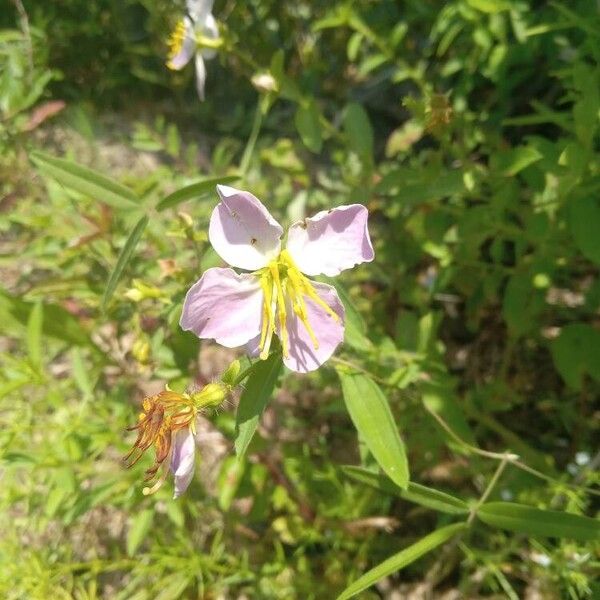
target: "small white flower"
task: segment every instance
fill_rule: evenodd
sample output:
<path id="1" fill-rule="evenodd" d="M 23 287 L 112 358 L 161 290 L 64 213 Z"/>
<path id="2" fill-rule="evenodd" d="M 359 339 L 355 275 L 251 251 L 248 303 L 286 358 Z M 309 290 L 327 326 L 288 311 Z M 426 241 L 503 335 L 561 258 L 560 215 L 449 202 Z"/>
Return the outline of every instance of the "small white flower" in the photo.
<path id="1" fill-rule="evenodd" d="M 208 40 L 217 40 L 219 36 L 217 24 L 211 12 L 214 0 L 186 0 L 187 15 L 179 21 L 169 39 L 169 52 L 167 66 L 173 70 L 180 70 L 189 63 L 191 59 L 195 56 L 196 82 L 199 99 L 204 101 L 204 91 L 206 76 L 206 70 L 204 61 L 214 58 L 216 51 L 211 48 L 199 48 L 197 38 L 204 38 Z"/>

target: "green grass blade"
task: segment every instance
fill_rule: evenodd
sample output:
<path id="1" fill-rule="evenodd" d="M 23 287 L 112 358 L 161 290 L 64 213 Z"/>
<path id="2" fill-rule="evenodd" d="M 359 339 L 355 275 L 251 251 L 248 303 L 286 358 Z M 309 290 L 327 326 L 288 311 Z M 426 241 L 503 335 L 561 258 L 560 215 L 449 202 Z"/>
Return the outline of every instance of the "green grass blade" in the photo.
<path id="1" fill-rule="evenodd" d="M 102 310 L 105 310 L 107 304 L 112 296 L 120 278 L 134 251 L 148 223 L 148 217 L 144 215 L 137 223 L 131 232 L 126 242 L 121 251 L 114 269 L 110 276 L 102 299 L 101 306 Z"/>
<path id="2" fill-rule="evenodd" d="M 468 526 L 464 523 L 459 523 L 446 526 L 435 531 L 381 563 L 366 573 L 348 587 L 338 596 L 337 600 L 346 600 L 366 589 L 374 584 L 381 579 L 405 567 L 448 540 Z"/>
<path id="3" fill-rule="evenodd" d="M 482 505 L 477 512 L 477 517 L 487 525 L 516 532 L 535 536 L 565 538 L 587 541 L 600 540 L 600 520 L 564 512 L 540 509 L 522 504 L 503 502 L 491 502 Z"/>
<path id="4" fill-rule="evenodd" d="M 404 445 L 401 439 L 386 397 L 376 383 L 364 374 L 358 373 L 350 374 L 339 371 L 339 375 L 342 386 L 344 399 L 351 418 L 370 451 L 386 474 L 401 488 L 406 489 L 408 484 L 409 476 L 408 465 Z"/>
<path id="5" fill-rule="evenodd" d="M 93 170 L 73 162 L 37 151 L 31 153 L 30 158 L 41 170 L 55 179 L 66 187 L 74 190 L 119 209 L 130 210 L 139 208 L 139 198 L 127 187 Z"/>
<path id="6" fill-rule="evenodd" d="M 393 494 L 413 503 L 448 514 L 466 514 L 470 511 L 468 504 L 462 500 L 444 492 L 412 482 L 408 483 L 407 489 L 403 489 L 394 484 L 389 478 L 382 474 L 376 473 L 364 468 L 350 465 L 342 467 L 343 472 L 355 480 L 370 486 L 384 493 Z"/>
<path id="7" fill-rule="evenodd" d="M 159 212 L 175 206 L 187 200 L 196 199 L 209 193 L 214 193 L 216 199 L 215 188 L 217 184 L 227 184 L 238 180 L 240 176 L 234 175 L 228 175 L 230 176 L 215 177 L 196 182 L 176 191 L 162 199 L 157 205 L 156 208 Z"/>

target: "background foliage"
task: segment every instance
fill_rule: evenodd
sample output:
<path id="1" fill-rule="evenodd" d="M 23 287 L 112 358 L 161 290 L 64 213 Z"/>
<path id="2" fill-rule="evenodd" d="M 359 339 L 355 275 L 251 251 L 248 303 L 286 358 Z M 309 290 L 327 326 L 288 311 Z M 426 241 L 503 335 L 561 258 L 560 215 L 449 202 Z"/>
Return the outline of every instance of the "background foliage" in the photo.
<path id="1" fill-rule="evenodd" d="M 209 63 L 205 103 L 195 97 L 192 68 L 175 74 L 164 67 L 165 39 L 184 8 L 162 0 L 30 2 L 0 12 L 0 317 L 2 324 L 0 375 L 0 594 L 8 598 L 333 598 L 378 564 L 367 597 L 426 597 L 591 598 L 598 594 L 598 522 L 570 517 L 597 512 L 600 357 L 600 158 L 597 133 L 600 102 L 600 11 L 596 2 L 512 0 L 278 2 L 217 0 L 213 9 L 225 44 Z M 177 324 L 184 292 L 203 270 L 220 263 L 205 238 L 217 180 L 252 190 L 285 222 L 343 203 L 362 202 L 369 206 L 376 261 L 340 278 L 349 318 L 346 344 L 326 367 L 304 378 L 283 371 L 244 458 L 235 458 L 236 405 L 206 416 L 199 473 L 185 498 L 171 502 L 168 485 L 152 498 L 141 495 L 144 461 L 129 471 L 121 466 L 141 398 L 168 383 L 179 389 L 214 379 L 235 355 L 181 332 Z M 373 445 L 395 426 L 401 432 L 413 483 L 403 491 L 376 469 L 391 467 Z M 376 404 L 390 427 L 365 424 L 363 401 Z M 268 71 L 275 80 L 273 91 L 257 90 L 250 79 Z"/>

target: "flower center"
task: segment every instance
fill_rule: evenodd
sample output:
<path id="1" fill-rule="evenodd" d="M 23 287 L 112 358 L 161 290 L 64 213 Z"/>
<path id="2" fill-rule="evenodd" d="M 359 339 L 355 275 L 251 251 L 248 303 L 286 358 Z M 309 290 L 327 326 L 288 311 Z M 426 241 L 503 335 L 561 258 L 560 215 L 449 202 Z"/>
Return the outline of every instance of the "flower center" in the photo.
<path id="1" fill-rule="evenodd" d="M 186 35 L 186 29 L 184 20 L 180 19 L 167 40 L 168 52 L 168 57 L 167 66 L 173 70 L 172 61 L 177 54 L 181 51 Z"/>
<path id="2" fill-rule="evenodd" d="M 337 321 L 339 317 L 319 296 L 310 280 L 300 272 L 287 250 L 283 250 L 276 259 L 272 260 L 267 266 L 257 272 L 263 292 L 263 301 L 261 335 L 259 344 L 260 358 L 264 360 L 268 356 L 273 334 L 277 328 L 282 345 L 283 354 L 286 358 L 289 353 L 289 338 L 287 328 L 287 311 L 291 309 L 302 323 L 311 339 L 315 350 L 319 347 L 317 338 L 308 318 L 306 299 L 309 298 L 320 306 Z"/>

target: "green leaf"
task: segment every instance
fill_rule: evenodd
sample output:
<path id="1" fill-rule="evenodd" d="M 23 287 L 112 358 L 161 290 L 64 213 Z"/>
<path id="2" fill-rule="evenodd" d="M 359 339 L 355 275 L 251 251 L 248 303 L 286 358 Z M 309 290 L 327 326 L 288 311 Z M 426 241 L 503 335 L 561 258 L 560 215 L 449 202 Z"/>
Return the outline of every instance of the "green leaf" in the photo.
<path id="1" fill-rule="evenodd" d="M 183 593 L 190 583 L 192 579 L 189 575 L 182 573 L 178 574 L 170 575 L 166 584 L 160 586 L 160 592 L 155 596 L 154 600 L 177 600 L 181 598 Z"/>
<path id="2" fill-rule="evenodd" d="M 350 296 L 345 288 L 338 280 L 327 277 L 321 277 L 322 280 L 335 288 L 345 308 L 345 342 L 357 350 L 363 352 L 372 349 L 372 343 L 366 336 L 366 325 L 364 320 L 354 305 Z"/>
<path id="3" fill-rule="evenodd" d="M 498 152 L 492 157 L 492 165 L 494 169 L 500 172 L 503 176 L 510 177 L 514 176 L 527 167 L 543 158 L 543 156 L 534 146 L 521 146 L 512 149 Z"/>
<path id="4" fill-rule="evenodd" d="M 154 515 L 154 510 L 146 509 L 137 513 L 133 518 L 127 534 L 126 546 L 128 555 L 133 556 L 150 531 Z"/>
<path id="5" fill-rule="evenodd" d="M 414 544 L 394 555 L 366 573 L 348 587 L 338 596 L 337 600 L 346 600 L 366 589 L 385 577 L 405 567 L 467 528 L 466 523 L 459 523 L 446 526 L 439 529 L 426 536 Z"/>
<path id="6" fill-rule="evenodd" d="M 566 383 L 575 390 L 580 390 L 583 382 L 583 378 L 586 373 L 600 381 L 600 341 L 600 332 L 591 326 L 583 323 L 573 323 L 562 328 L 560 335 L 551 342 L 551 351 L 555 366 Z"/>
<path id="7" fill-rule="evenodd" d="M 139 208 L 139 198 L 128 188 L 116 182 L 93 170 L 73 162 L 36 151 L 31 153 L 30 157 L 39 168 L 65 186 L 69 188 L 119 209 L 134 209 Z"/>
<path id="8" fill-rule="evenodd" d="M 42 362 L 42 351 L 41 342 L 43 319 L 43 308 L 42 303 L 38 300 L 34 305 L 30 313 L 27 325 L 27 345 L 29 360 L 34 370 L 38 372 L 41 370 Z"/>
<path id="9" fill-rule="evenodd" d="M 600 540 L 600 520 L 574 514 L 549 510 L 544 510 L 521 504 L 502 502 L 490 502 L 482 505 L 477 512 L 477 516 L 481 521 L 490 526 L 535 536 L 565 538 L 587 541 Z"/>
<path id="10" fill-rule="evenodd" d="M 283 364 L 279 353 L 274 352 L 267 359 L 254 364 L 252 373 L 247 380 L 245 388 L 241 396 L 236 416 L 236 422 L 237 436 L 235 442 L 235 447 L 238 458 L 243 457 L 254 435 L 261 415 L 273 391 Z"/>
<path id="11" fill-rule="evenodd" d="M 111 274 L 104 293 L 101 304 L 103 311 L 112 296 L 120 278 L 134 251 L 145 229 L 149 219 L 148 216 L 143 216 L 137 223 L 131 232 L 119 255 L 115 268 Z"/>
<path id="12" fill-rule="evenodd" d="M 515 336 L 524 335 L 537 326 L 539 316 L 545 306 L 545 294 L 543 289 L 536 288 L 533 284 L 533 278 L 530 272 L 513 274 L 509 279 L 504 293 L 502 311 L 503 316 L 511 332 Z"/>
<path id="13" fill-rule="evenodd" d="M 511 3 L 505 0 L 467 0 L 467 2 L 470 6 L 483 12 L 491 14 L 511 9 Z"/>
<path id="14" fill-rule="evenodd" d="M 162 211 L 175 206 L 185 201 L 193 199 L 201 200 L 204 195 L 215 193 L 215 188 L 217 184 L 226 184 L 234 182 L 240 178 L 238 175 L 227 175 L 229 176 L 214 177 L 202 180 L 189 185 L 170 194 L 161 200 L 156 206 L 157 211 Z"/>
<path id="15" fill-rule="evenodd" d="M 360 157 L 363 162 L 372 163 L 373 155 L 374 133 L 368 115 L 363 107 L 360 104 L 352 103 L 347 106 L 343 116 L 343 124 L 345 132 L 348 138 L 350 149 L 354 151 Z"/>
<path id="16" fill-rule="evenodd" d="M 441 491 L 412 482 L 408 483 L 407 489 L 402 489 L 394 484 L 389 478 L 382 474 L 376 473 L 362 467 L 352 466 L 342 466 L 343 472 L 355 480 L 370 486 L 382 492 L 398 496 L 410 502 L 441 512 L 449 514 L 466 514 L 470 511 L 467 503 L 460 499 Z"/>
<path id="17" fill-rule="evenodd" d="M 571 232 L 577 246 L 584 256 L 595 263 L 600 265 L 600 200 L 595 197 L 588 197 L 586 198 L 575 198 L 569 202 L 569 221 Z"/>
<path id="18" fill-rule="evenodd" d="M 323 143 L 319 112 L 314 101 L 311 101 L 305 104 L 300 104 L 295 115 L 295 125 L 305 146 L 314 153 L 320 152 Z"/>
<path id="19" fill-rule="evenodd" d="M 357 373 L 351 374 L 338 371 L 342 387 L 344 399 L 351 418 L 357 430 L 378 463 L 393 482 L 403 489 L 407 488 L 409 477 L 408 465 L 404 446 L 399 434 L 391 411 L 387 399 L 377 384 L 364 374 Z"/>

